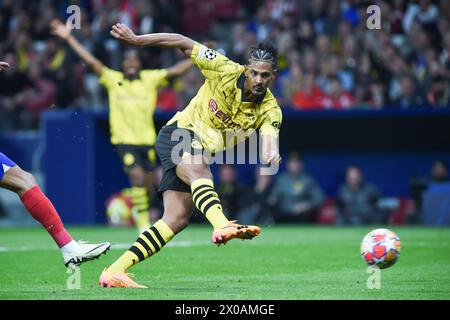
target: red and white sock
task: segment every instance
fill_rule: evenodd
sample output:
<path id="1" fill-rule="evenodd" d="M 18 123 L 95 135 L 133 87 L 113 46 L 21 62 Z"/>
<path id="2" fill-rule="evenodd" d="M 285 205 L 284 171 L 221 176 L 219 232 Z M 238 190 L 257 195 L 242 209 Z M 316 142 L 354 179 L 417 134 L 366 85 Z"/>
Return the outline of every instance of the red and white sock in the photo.
<path id="1" fill-rule="evenodd" d="M 50 200 L 45 195 L 37 185 L 24 193 L 21 197 L 22 202 L 32 217 L 40 223 L 49 233 L 60 248 L 74 240 L 65 229 L 63 224 L 56 210 Z"/>

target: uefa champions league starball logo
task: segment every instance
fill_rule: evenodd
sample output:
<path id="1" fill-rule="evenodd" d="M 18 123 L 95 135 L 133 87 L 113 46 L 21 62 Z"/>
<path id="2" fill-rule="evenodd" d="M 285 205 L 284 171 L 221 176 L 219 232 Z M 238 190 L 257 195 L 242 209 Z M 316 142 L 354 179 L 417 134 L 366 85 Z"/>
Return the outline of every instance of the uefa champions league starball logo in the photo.
<path id="1" fill-rule="evenodd" d="M 215 59 L 217 55 L 216 51 L 212 50 L 213 49 L 209 49 L 205 51 L 205 55 L 204 53 L 206 59 L 211 61 L 211 60 Z"/>

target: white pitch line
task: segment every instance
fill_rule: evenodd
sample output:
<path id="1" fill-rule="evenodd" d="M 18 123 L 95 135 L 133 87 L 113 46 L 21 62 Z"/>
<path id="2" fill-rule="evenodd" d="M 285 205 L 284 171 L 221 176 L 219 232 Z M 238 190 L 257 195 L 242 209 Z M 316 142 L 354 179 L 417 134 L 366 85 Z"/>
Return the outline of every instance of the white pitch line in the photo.
<path id="1" fill-rule="evenodd" d="M 0 253 L 5 252 L 17 252 L 38 251 L 42 251 L 53 250 L 57 248 L 54 246 L 47 246 L 43 247 L 33 246 L 22 246 L 14 247 L 0 246 Z M 167 247 L 183 247 L 204 246 L 208 246 L 212 243 L 205 241 L 174 241 L 167 244 Z M 111 250 L 118 250 L 129 249 L 132 243 L 115 243 L 111 245 Z"/>

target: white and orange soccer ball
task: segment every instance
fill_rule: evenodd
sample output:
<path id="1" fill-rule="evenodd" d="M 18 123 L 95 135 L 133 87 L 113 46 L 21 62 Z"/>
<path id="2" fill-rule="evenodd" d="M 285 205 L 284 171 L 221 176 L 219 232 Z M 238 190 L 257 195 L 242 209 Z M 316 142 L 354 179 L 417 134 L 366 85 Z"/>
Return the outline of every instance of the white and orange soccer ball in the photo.
<path id="1" fill-rule="evenodd" d="M 399 259 L 401 248 L 400 238 L 393 232 L 387 229 L 375 229 L 368 233 L 363 239 L 360 247 L 361 257 L 368 265 L 382 269 L 388 268 L 394 265 Z"/>

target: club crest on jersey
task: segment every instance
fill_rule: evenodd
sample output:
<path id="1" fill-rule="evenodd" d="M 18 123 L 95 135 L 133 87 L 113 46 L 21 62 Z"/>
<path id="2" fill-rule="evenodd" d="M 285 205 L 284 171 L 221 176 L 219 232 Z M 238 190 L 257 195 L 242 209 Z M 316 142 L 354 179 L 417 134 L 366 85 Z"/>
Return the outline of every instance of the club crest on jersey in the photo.
<path id="1" fill-rule="evenodd" d="M 216 51 L 215 51 L 211 49 L 207 49 L 204 54 L 204 55 L 206 59 L 211 61 L 211 60 L 215 59 L 217 55 Z"/>

